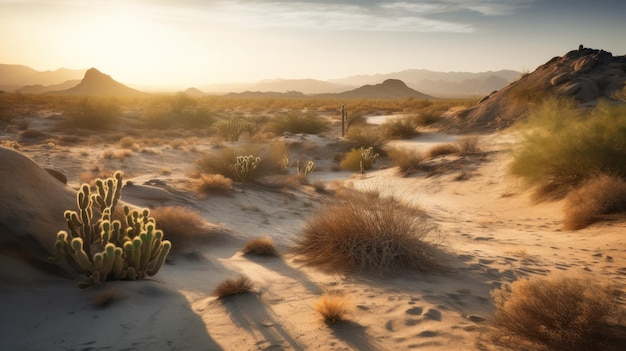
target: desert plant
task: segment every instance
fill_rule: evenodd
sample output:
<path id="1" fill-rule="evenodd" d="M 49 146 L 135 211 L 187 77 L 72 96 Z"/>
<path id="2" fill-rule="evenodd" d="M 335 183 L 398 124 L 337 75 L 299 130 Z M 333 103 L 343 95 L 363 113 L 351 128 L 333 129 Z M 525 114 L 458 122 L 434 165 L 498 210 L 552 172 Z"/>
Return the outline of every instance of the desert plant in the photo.
<path id="1" fill-rule="evenodd" d="M 248 241 L 240 251 L 245 255 L 268 256 L 279 256 L 279 255 L 273 240 L 271 237 L 261 237 Z"/>
<path id="2" fill-rule="evenodd" d="M 195 183 L 194 188 L 197 191 L 206 194 L 210 193 L 217 194 L 223 194 L 233 189 L 233 180 L 224 176 L 220 174 L 200 174 L 200 179 Z"/>
<path id="3" fill-rule="evenodd" d="M 443 144 L 438 144 L 434 146 L 427 150 L 425 158 L 430 159 L 430 158 L 434 158 L 439 156 L 443 156 L 453 154 L 459 152 L 459 147 L 457 144 L 451 143 L 445 143 Z"/>
<path id="4" fill-rule="evenodd" d="M 462 155 L 466 155 L 479 153 L 481 150 L 479 146 L 479 140 L 478 136 L 466 136 L 457 140 L 456 143 L 458 147 L 459 153 Z"/>
<path id="5" fill-rule="evenodd" d="M 256 125 L 242 118 L 231 118 L 229 119 L 223 119 L 213 124 L 218 130 L 218 132 L 225 140 L 233 142 L 238 141 L 241 135 L 244 131 L 248 131 Z"/>
<path id="6" fill-rule="evenodd" d="M 379 154 L 374 152 L 373 147 L 366 148 L 353 149 L 346 154 L 340 164 L 340 168 L 347 170 L 358 170 L 362 172 L 371 169 L 373 165 L 376 161 L 379 155 Z"/>
<path id="7" fill-rule="evenodd" d="M 306 162 L 302 161 L 298 161 L 296 162 L 296 166 L 297 174 L 307 176 L 311 173 L 312 173 L 315 168 L 315 162 L 310 160 L 311 161 Z"/>
<path id="8" fill-rule="evenodd" d="M 514 158 L 509 169 L 511 173 L 523 179 L 528 186 L 535 186 L 535 200 L 556 199 L 563 198 L 568 192 L 578 187 L 581 183 L 599 173 L 613 174 L 621 178 L 626 178 L 626 117 L 626 106 L 610 106 L 601 102 L 590 114 L 585 114 L 569 100 L 549 99 L 531 113 L 527 123 L 521 126 L 524 133 L 522 142 L 514 149 Z"/>
<path id="9" fill-rule="evenodd" d="M 511 344 L 512 339 L 517 339 L 520 343 L 527 342 L 554 350 L 605 350 L 608 344 L 615 341 L 612 326 L 622 318 L 624 313 L 623 308 L 616 299 L 612 289 L 609 285 L 598 282 L 596 278 L 577 276 L 555 275 L 551 276 L 521 279 L 492 292 L 496 309 L 494 316 L 494 323 L 500 335 L 507 337 L 507 343 Z"/>
<path id="10" fill-rule="evenodd" d="M 253 283 L 248 277 L 244 275 L 239 276 L 234 278 L 230 278 L 223 281 L 214 289 L 213 295 L 219 298 L 223 298 L 239 294 L 247 293 L 252 291 L 254 287 Z"/>
<path id="11" fill-rule="evenodd" d="M 394 165 L 398 167 L 401 172 L 410 172 L 418 168 L 420 163 L 424 160 L 424 156 L 420 151 L 416 149 L 411 149 L 394 147 L 387 149 L 388 156 L 392 160 Z"/>
<path id="12" fill-rule="evenodd" d="M 563 223 L 564 229 L 569 230 L 576 230 L 584 228 L 598 220 L 600 215 L 612 213 L 621 213 L 626 212 L 626 180 L 617 177 L 601 174 L 584 182 L 580 187 L 569 193 L 565 199 L 565 215 Z"/>
<path id="13" fill-rule="evenodd" d="M 253 155 L 246 156 L 237 156 L 235 163 L 231 164 L 230 167 L 235 181 L 245 182 L 255 179 L 255 171 L 261 159 Z"/>
<path id="14" fill-rule="evenodd" d="M 205 221 L 198 212 L 192 209 L 179 206 L 160 206 L 151 211 L 152 217 L 159 223 L 159 227 L 162 231 L 174 245 L 172 246 L 179 252 L 187 248 L 191 247 L 205 239 L 208 231 L 207 226 Z"/>
<path id="15" fill-rule="evenodd" d="M 77 101 L 68 103 L 63 109 L 64 115 L 67 116 L 68 127 L 73 127 L 91 129 L 106 129 L 118 124 L 120 117 L 120 106 L 117 100 L 92 97 L 86 97 Z"/>
<path id="16" fill-rule="evenodd" d="M 360 126 L 355 126 L 346 131 L 345 137 L 348 141 L 351 148 L 366 148 L 373 147 L 376 152 L 384 156 L 384 152 L 383 148 L 386 143 L 386 139 L 378 127 Z"/>
<path id="17" fill-rule="evenodd" d="M 112 220 L 116 205 L 121 196 L 122 182 L 122 173 L 117 171 L 112 178 L 96 180 L 96 191 L 92 194 L 89 185 L 84 183 L 77 195 L 78 211 L 67 210 L 64 215 L 70 232 L 60 230 L 55 243 L 56 253 L 54 260 L 65 258 L 69 265 L 87 276 L 87 280 L 79 285 L 81 288 L 100 285 L 107 280 L 133 280 L 155 275 L 161 268 L 171 248 L 171 243 L 163 238 L 163 232 L 157 229 L 155 220 L 149 216 L 149 209 L 131 210 L 128 206 L 124 206 L 124 221 Z M 98 206 L 99 217 L 94 217 L 94 205 Z"/>
<path id="18" fill-rule="evenodd" d="M 391 118 L 386 120 L 381 126 L 383 133 L 387 138 L 394 139 L 405 139 L 413 137 L 419 134 L 416 123 L 414 122 L 414 118 L 410 116 L 404 116 L 406 117 Z"/>
<path id="19" fill-rule="evenodd" d="M 315 302 L 314 309 L 321 317 L 326 324 L 333 324 L 347 320 L 347 316 L 352 312 L 351 303 L 345 296 L 335 293 L 325 293 Z"/>
<path id="20" fill-rule="evenodd" d="M 99 309 L 103 309 L 108 307 L 114 303 L 124 298 L 125 294 L 121 291 L 116 289 L 109 289 L 97 293 L 92 300 L 91 304 L 94 308 Z"/>
<path id="21" fill-rule="evenodd" d="M 396 272 L 404 268 L 428 271 L 438 266 L 434 257 L 434 245 L 425 241 L 430 234 L 435 233 L 436 228 L 421 209 L 401 203 L 396 197 L 384 197 L 375 191 L 365 192 L 347 190 L 339 193 L 335 201 L 321 209 L 306 223 L 301 239 L 294 250 L 306 263 L 330 269 L 354 271 L 367 271 L 380 274 Z"/>
<path id="22" fill-rule="evenodd" d="M 278 114 L 272 118 L 268 124 L 268 129 L 279 136 L 285 132 L 298 133 L 317 134 L 328 130 L 328 121 L 314 112 L 309 112 L 305 113 L 297 111 L 288 111 L 290 112 Z"/>

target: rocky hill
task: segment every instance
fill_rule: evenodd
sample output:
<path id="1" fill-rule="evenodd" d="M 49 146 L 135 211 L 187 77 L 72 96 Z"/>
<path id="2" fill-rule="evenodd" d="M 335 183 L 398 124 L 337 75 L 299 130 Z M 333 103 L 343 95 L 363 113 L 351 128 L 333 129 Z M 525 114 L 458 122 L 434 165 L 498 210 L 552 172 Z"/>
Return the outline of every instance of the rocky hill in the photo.
<path id="1" fill-rule="evenodd" d="M 140 91 L 129 87 L 112 79 L 109 75 L 104 74 L 94 68 L 91 68 L 86 72 L 84 77 L 79 84 L 69 89 L 52 92 L 56 94 L 69 95 L 83 95 L 106 96 L 116 96 L 120 97 L 125 96 L 135 96 L 146 95 L 146 93 Z"/>
<path id="2" fill-rule="evenodd" d="M 61 68 L 54 71 L 38 71 L 29 67 L 22 65 L 0 64 L 0 89 L 7 91 L 14 91 L 28 85 L 39 85 L 46 86 L 65 83 L 66 81 L 80 79 L 85 73 L 85 69 L 77 70 Z"/>
<path id="3" fill-rule="evenodd" d="M 317 95 L 318 97 L 331 98 L 346 98 L 351 99 L 355 98 L 370 99 L 396 99 L 412 97 L 419 99 L 430 99 L 434 97 L 415 90 L 407 86 L 403 81 L 396 79 L 388 79 L 381 83 L 373 85 L 365 85 L 356 89 L 336 94 L 329 94 Z"/>
<path id="4" fill-rule="evenodd" d="M 509 127 L 518 120 L 527 116 L 530 109 L 550 97 L 568 97 L 574 99 L 582 107 L 594 106 L 601 99 L 607 99 L 611 100 L 616 92 L 622 90 L 626 81 L 626 56 L 613 56 L 610 52 L 581 47 L 577 50 L 570 51 L 563 56 L 554 57 L 531 73 L 525 75 L 516 81 L 482 99 L 479 104 L 445 121 L 441 128 L 450 132 L 464 133 L 491 132 Z"/>

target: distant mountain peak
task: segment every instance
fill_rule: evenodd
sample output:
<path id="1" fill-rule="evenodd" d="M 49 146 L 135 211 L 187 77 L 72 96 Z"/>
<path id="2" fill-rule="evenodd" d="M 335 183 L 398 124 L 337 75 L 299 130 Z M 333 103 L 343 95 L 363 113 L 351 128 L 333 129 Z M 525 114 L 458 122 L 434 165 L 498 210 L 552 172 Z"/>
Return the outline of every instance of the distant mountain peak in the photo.
<path id="1" fill-rule="evenodd" d="M 87 95 L 110 96 L 130 96 L 143 95 L 144 93 L 126 86 L 123 84 L 118 82 L 108 75 L 101 72 L 95 68 L 90 68 L 85 73 L 84 77 L 79 84 L 72 88 L 57 92 L 58 94 L 77 95 Z"/>

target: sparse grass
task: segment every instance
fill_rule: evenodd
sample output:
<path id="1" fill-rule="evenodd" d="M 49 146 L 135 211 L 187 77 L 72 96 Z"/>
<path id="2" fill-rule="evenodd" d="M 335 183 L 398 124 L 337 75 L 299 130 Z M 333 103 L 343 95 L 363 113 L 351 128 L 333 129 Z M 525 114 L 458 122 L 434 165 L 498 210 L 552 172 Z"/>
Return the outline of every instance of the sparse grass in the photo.
<path id="1" fill-rule="evenodd" d="M 231 191 L 233 187 L 233 179 L 227 178 L 220 174 L 200 174 L 200 178 L 195 182 L 194 186 L 194 190 L 201 193 L 206 194 L 225 194 Z"/>
<path id="2" fill-rule="evenodd" d="M 434 245 L 425 241 L 428 236 L 436 232 L 436 228 L 421 209 L 401 203 L 397 198 L 380 196 L 378 192 L 359 192 L 351 190 L 340 191 L 335 201 L 321 209 L 306 223 L 301 239 L 294 251 L 307 263 L 332 270 L 345 271 L 361 271 L 382 274 L 396 272 L 400 269 L 412 269 L 428 272 L 439 266 L 434 257 Z"/>
<path id="3" fill-rule="evenodd" d="M 458 147 L 459 153 L 462 155 L 468 155 L 475 154 L 481 152 L 479 144 L 479 136 L 466 136 L 459 139 L 456 143 Z"/>
<path id="4" fill-rule="evenodd" d="M 419 168 L 419 164 L 424 160 L 424 156 L 419 150 L 415 149 L 411 149 L 395 147 L 387 148 L 388 157 L 392 160 L 394 165 L 398 167 L 401 172 L 405 172 L 409 173 Z"/>
<path id="5" fill-rule="evenodd" d="M 622 213 L 626 212 L 626 181 L 622 178 L 606 175 L 600 175 L 583 183 L 581 187 L 569 193 L 565 200 L 565 215 L 563 223 L 564 229 L 569 230 L 576 230 L 584 228 L 598 220 L 600 215 L 612 213 Z"/>
<path id="6" fill-rule="evenodd" d="M 458 145 L 454 143 L 445 143 L 441 144 L 438 144 L 434 146 L 427 150 L 425 157 L 427 159 L 458 153 L 460 149 Z"/>
<path id="7" fill-rule="evenodd" d="M 91 305 L 95 308 L 100 309 L 104 309 L 126 297 L 126 296 L 122 291 L 114 289 L 108 289 L 103 291 L 99 291 L 92 300 Z"/>
<path id="8" fill-rule="evenodd" d="M 208 174 L 220 174 L 228 178 L 235 180 L 240 180 L 240 175 L 236 173 L 233 167 L 237 162 L 237 157 L 252 155 L 261 158 L 254 169 L 247 173 L 245 181 L 253 182 L 262 177 L 268 175 L 282 173 L 286 171 L 283 163 L 284 158 L 287 154 L 285 143 L 275 142 L 270 144 L 247 144 L 238 148 L 223 147 L 213 152 L 206 154 L 197 160 L 196 163 L 201 172 Z"/>
<path id="9" fill-rule="evenodd" d="M 203 241 L 207 239 L 208 230 L 206 228 L 206 222 L 197 211 L 183 207 L 162 206 L 151 210 L 151 215 L 159 225 L 164 234 L 164 238 L 172 242 L 172 250 L 179 252 Z"/>
<path id="10" fill-rule="evenodd" d="M 318 193 L 323 193 L 327 192 L 326 182 L 319 180 L 317 180 L 313 182 L 312 181 L 311 185 L 315 190 Z"/>
<path id="11" fill-rule="evenodd" d="M 537 201 L 565 198 L 567 193 L 579 187 L 581 183 L 599 173 L 612 174 L 626 180 L 626 106 L 610 106 L 600 103 L 592 113 L 585 114 L 569 100 L 552 99 L 546 101 L 533 112 L 524 127 L 525 134 L 522 142 L 514 151 L 514 158 L 510 168 L 511 173 L 523 179 L 527 185 L 535 187 L 534 196 Z"/>
<path id="12" fill-rule="evenodd" d="M 333 324 L 347 320 L 348 315 L 352 312 L 352 307 L 350 301 L 345 296 L 335 293 L 325 293 L 315 302 L 314 309 L 321 317 L 324 322 L 328 324 Z"/>
<path id="13" fill-rule="evenodd" d="M 260 238 L 254 239 L 247 242 L 241 251 L 244 255 L 253 255 L 260 256 L 275 257 L 279 256 L 278 250 L 277 250 L 273 240 L 271 237 L 262 237 Z"/>
<path id="14" fill-rule="evenodd" d="M 381 128 L 385 137 L 391 139 L 406 139 L 411 138 L 419 134 L 415 121 L 414 117 L 410 116 L 406 116 L 404 117 L 387 119 L 381 126 Z"/>
<path id="15" fill-rule="evenodd" d="M 141 147 L 140 145 L 133 137 L 129 136 L 124 136 L 126 137 L 122 137 L 119 141 L 118 144 L 121 148 L 130 149 L 134 151 L 138 151 Z"/>
<path id="16" fill-rule="evenodd" d="M 358 149 L 353 149 L 345 154 L 344 157 L 340 163 L 340 168 L 345 170 L 360 171 L 370 170 L 378 158 L 378 154 L 374 152 L 372 147 L 366 149 L 362 148 Z"/>
<path id="17" fill-rule="evenodd" d="M 623 307 L 618 303 L 612 289 L 609 285 L 598 282 L 596 278 L 577 276 L 553 275 L 553 276 L 522 279 L 492 292 L 496 309 L 494 317 L 494 324 L 497 329 L 495 338 L 502 340 L 506 338 L 506 344 L 511 345 L 529 343 L 537 348 L 544 347 L 550 350 L 610 350 L 610 345 L 617 342 L 613 327 L 624 314 Z"/>
<path id="18" fill-rule="evenodd" d="M 373 147 L 376 152 L 385 156 L 383 148 L 387 141 L 379 127 L 363 126 L 358 125 L 351 128 L 346 132 L 345 137 L 350 147 L 357 149 L 362 147 L 365 148 Z"/>
<path id="19" fill-rule="evenodd" d="M 237 277 L 227 279 L 220 283 L 214 290 L 213 295 L 219 298 L 223 298 L 239 294 L 248 293 L 253 290 L 254 286 L 251 280 L 245 275 L 242 275 Z"/>
<path id="20" fill-rule="evenodd" d="M 170 175 L 172 172 L 172 168 L 168 166 L 163 166 L 159 169 L 159 173 L 163 175 Z"/>

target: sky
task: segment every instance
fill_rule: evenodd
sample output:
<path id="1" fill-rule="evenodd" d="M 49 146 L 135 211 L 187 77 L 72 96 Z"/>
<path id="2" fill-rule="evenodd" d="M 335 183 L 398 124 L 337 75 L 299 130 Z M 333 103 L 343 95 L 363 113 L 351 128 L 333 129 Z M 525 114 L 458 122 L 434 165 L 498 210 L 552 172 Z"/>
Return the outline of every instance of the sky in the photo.
<path id="1" fill-rule="evenodd" d="M 62 67 L 77 69 L 94 67 L 120 81 L 129 84 L 164 87 L 187 87 L 229 82 L 253 82 L 265 79 L 300 79 L 309 78 L 325 80 L 363 74 L 389 73 L 409 69 L 479 72 L 504 69 L 531 72 L 554 56 L 560 56 L 582 44 L 586 47 L 605 50 L 617 55 L 626 55 L 626 0 L 443 0 L 415 1 L 345 0 L 341 1 L 233 0 L 0 0 L 0 63 L 26 65 L 38 70 L 55 70 Z"/>

